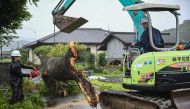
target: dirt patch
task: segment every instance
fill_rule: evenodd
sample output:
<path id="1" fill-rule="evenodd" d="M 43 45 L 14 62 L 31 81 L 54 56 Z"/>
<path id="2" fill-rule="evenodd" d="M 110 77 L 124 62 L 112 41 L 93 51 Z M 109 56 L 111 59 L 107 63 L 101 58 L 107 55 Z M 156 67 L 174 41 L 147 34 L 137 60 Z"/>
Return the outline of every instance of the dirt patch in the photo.
<path id="1" fill-rule="evenodd" d="M 77 95 L 70 96 L 66 97 L 58 97 L 53 100 L 56 102 L 56 105 L 55 105 L 51 107 L 46 107 L 43 109 L 94 109 L 90 107 L 88 103 L 85 99 L 83 95 L 81 94 L 79 94 Z M 97 109 L 101 109 L 101 108 L 98 104 Z"/>

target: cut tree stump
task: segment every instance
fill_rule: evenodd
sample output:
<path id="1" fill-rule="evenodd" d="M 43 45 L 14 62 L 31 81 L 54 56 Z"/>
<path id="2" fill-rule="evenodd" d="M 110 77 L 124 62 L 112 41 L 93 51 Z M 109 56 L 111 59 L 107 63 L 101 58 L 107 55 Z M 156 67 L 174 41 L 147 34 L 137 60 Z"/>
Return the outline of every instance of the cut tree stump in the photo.
<path id="1" fill-rule="evenodd" d="M 64 57 L 52 57 L 42 56 L 40 57 L 41 63 L 43 70 L 42 77 L 48 87 L 53 88 L 55 91 L 56 82 L 54 81 L 63 81 L 74 80 L 76 81 L 89 104 L 90 106 L 95 107 L 96 107 L 99 101 L 99 97 L 95 89 L 89 81 L 87 81 L 83 75 L 82 71 L 78 71 L 75 67 L 75 65 L 77 61 L 79 58 L 78 51 L 74 42 L 70 42 L 68 51 Z"/>

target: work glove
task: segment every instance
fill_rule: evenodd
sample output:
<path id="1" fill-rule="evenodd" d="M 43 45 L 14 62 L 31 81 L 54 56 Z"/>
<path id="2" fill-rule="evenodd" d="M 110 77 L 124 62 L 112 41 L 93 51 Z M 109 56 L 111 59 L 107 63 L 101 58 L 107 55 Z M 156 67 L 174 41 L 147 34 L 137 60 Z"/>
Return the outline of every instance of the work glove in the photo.
<path id="1" fill-rule="evenodd" d="M 37 78 L 36 77 L 40 75 L 39 70 L 38 69 L 34 69 L 34 71 L 33 71 L 29 74 L 29 76 L 30 74 L 29 79 Z"/>

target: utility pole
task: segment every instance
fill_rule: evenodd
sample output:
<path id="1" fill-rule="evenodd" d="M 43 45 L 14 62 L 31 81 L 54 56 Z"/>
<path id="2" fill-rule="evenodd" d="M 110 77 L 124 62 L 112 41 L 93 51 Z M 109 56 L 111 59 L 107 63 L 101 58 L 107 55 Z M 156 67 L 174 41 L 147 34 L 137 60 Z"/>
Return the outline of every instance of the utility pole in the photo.
<path id="1" fill-rule="evenodd" d="M 2 52 L 3 50 L 2 51 L 3 47 L 2 39 L 1 40 L 1 46 L 0 44 L 1 50 L 1 60 L 3 60 L 3 54 Z"/>

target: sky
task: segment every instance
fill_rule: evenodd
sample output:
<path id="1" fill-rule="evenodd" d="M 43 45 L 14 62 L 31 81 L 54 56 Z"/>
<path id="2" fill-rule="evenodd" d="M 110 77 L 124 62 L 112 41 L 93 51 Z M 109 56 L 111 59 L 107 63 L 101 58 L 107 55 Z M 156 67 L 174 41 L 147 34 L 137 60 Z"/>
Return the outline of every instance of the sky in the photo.
<path id="1" fill-rule="evenodd" d="M 123 11 L 122 12 L 123 7 L 120 3 L 119 0 L 77 0 L 68 11 L 67 11 L 65 15 L 69 16 L 78 17 L 83 17 L 89 21 L 89 22 L 82 26 L 82 27 L 87 28 L 101 28 L 106 30 L 124 32 L 130 32 L 134 30 L 133 22 L 127 12 Z M 24 21 L 23 24 L 22 29 L 17 30 L 17 34 L 20 38 L 16 40 L 24 40 L 33 41 L 37 39 L 41 38 L 54 32 L 53 18 L 52 17 L 51 12 L 60 0 L 40 0 L 37 7 L 33 5 L 28 4 L 28 9 L 31 14 L 32 14 L 32 18 L 28 21 Z M 175 26 L 175 19 L 173 15 L 167 12 L 163 12 L 157 13 L 153 12 L 155 13 L 151 13 L 151 15 L 154 28 L 155 27 L 162 31 L 166 29 L 174 28 Z M 190 0 L 142 0 L 145 2 L 150 3 L 169 4 L 176 5 L 180 5 L 181 9 L 179 12 L 181 14 L 180 19 L 180 23 L 182 23 L 184 19 L 185 20 L 190 19 L 190 7 L 189 9 Z M 55 31 L 58 31 L 57 27 Z"/>

